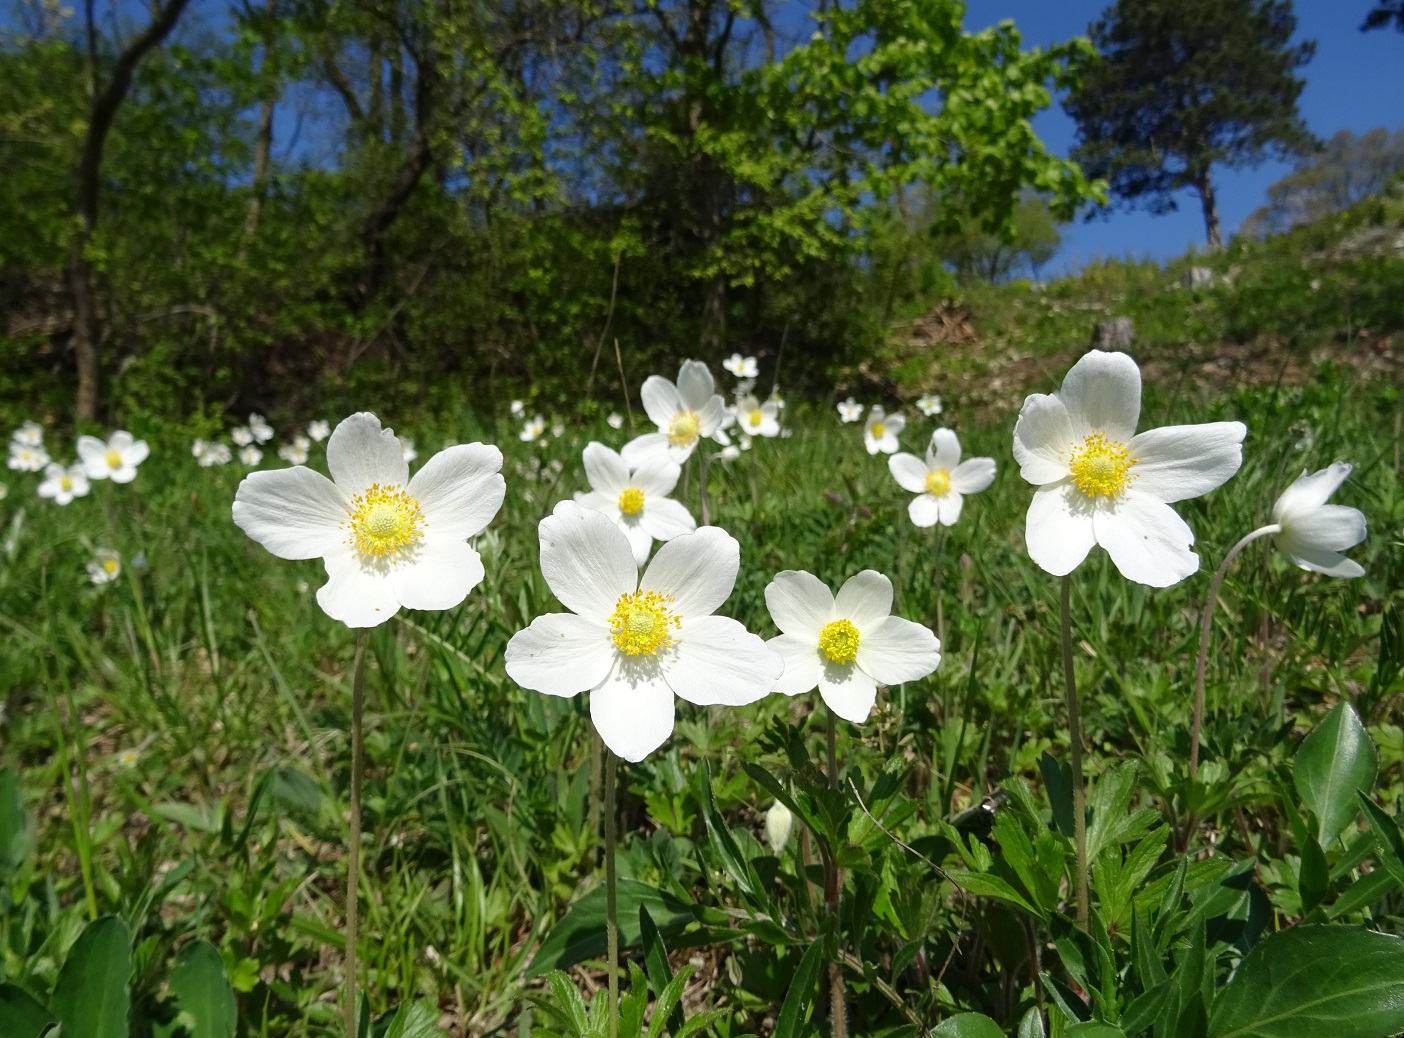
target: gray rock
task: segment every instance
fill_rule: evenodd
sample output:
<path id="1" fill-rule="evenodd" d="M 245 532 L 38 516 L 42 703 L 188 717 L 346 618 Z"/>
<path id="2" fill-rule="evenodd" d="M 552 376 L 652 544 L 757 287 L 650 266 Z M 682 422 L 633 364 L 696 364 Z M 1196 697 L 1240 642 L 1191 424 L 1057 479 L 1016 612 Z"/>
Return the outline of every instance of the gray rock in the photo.
<path id="1" fill-rule="evenodd" d="M 1120 350 L 1131 346 L 1135 340 L 1135 332 L 1133 323 L 1129 317 L 1120 317 L 1097 322 L 1092 335 L 1092 346 L 1099 349 L 1110 350 Z"/>

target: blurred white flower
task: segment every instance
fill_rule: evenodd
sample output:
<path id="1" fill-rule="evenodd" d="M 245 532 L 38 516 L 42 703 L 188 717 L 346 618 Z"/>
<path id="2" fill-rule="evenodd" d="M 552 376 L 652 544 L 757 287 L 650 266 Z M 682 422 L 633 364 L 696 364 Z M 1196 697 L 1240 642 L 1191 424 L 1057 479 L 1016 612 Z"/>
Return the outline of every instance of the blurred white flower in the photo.
<path id="1" fill-rule="evenodd" d="M 714 392 L 714 379 L 706 365 L 690 359 L 682 364 L 676 385 L 668 379 L 654 375 L 645 380 L 641 392 L 644 409 L 660 431 L 639 436 L 625 445 L 621 454 L 630 466 L 636 467 L 650 456 L 661 455 L 680 465 L 690 457 L 700 439 L 711 437 L 721 425 L 725 409 L 723 398 Z"/>
<path id="2" fill-rule="evenodd" d="M 205 449 L 199 457 L 199 464 L 203 467 L 208 467 L 228 464 L 232 459 L 232 453 L 229 445 L 221 442 L 210 442 L 205 444 Z"/>
<path id="3" fill-rule="evenodd" d="M 45 470 L 45 478 L 37 488 L 38 495 L 43 498 L 49 498 L 59 505 L 68 505 L 74 498 L 84 496 L 89 493 L 90 486 L 84 465 L 78 464 L 67 467 L 57 463 L 50 463 Z"/>
<path id="4" fill-rule="evenodd" d="M 874 405 L 870 410 L 865 424 L 864 437 L 865 446 L 870 456 L 878 453 L 895 454 L 899 447 L 898 436 L 905 427 L 905 418 L 902 414 L 886 415 L 881 405 Z"/>
<path id="5" fill-rule="evenodd" d="M 311 443 L 307 437 L 299 435 L 294 437 L 290 443 L 285 443 L 279 447 L 277 453 L 280 458 L 294 465 L 304 464 L 308 460 Z"/>
<path id="6" fill-rule="evenodd" d="M 942 413 L 942 402 L 940 397 L 935 395 L 924 395 L 917 400 L 916 404 L 917 408 L 926 416 L 934 416 Z"/>
<path id="7" fill-rule="evenodd" d="M 38 423 L 31 420 L 25 420 L 21 426 L 12 432 L 11 442 L 24 446 L 37 448 L 43 445 L 43 427 Z"/>
<path id="8" fill-rule="evenodd" d="M 93 560 L 87 563 L 87 572 L 92 583 L 96 585 L 102 585 L 110 582 L 118 577 L 121 571 L 121 558 L 119 553 L 114 550 L 100 548 L 95 550 Z"/>
<path id="9" fill-rule="evenodd" d="M 737 445 L 728 445 L 714 455 L 723 462 L 730 462 L 740 458 L 741 450 Z"/>
<path id="10" fill-rule="evenodd" d="M 231 431 L 231 439 L 236 446 L 241 447 L 246 447 L 253 443 L 254 439 L 253 433 L 246 427 L 240 426 Z"/>
<path id="11" fill-rule="evenodd" d="M 519 434 L 519 439 L 524 442 L 536 441 L 545 431 L 545 424 L 543 416 L 539 414 L 532 419 L 526 421 L 522 430 Z"/>
<path id="12" fill-rule="evenodd" d="M 563 436 L 565 432 L 565 425 L 559 422 L 552 425 L 550 430 L 552 438 L 559 438 Z"/>
<path id="13" fill-rule="evenodd" d="M 414 460 L 418 457 L 414 439 L 406 437 L 400 437 L 399 442 L 403 457 L 408 463 Z"/>
<path id="14" fill-rule="evenodd" d="M 584 465 L 591 492 L 575 494 L 575 501 L 582 506 L 605 514 L 624 532 L 629 541 L 637 566 L 644 567 L 654 540 L 665 542 L 696 530 L 696 522 L 683 504 L 669 497 L 682 473 L 679 466 L 663 457 L 650 458 L 632 471 L 617 452 L 598 442 L 590 442 L 583 452 Z"/>
<path id="15" fill-rule="evenodd" d="M 260 444 L 265 443 L 274 436 L 274 431 L 261 414 L 251 413 L 248 420 L 248 428 L 255 440 Z"/>
<path id="16" fill-rule="evenodd" d="M 330 435 L 330 426 L 328 422 L 324 420 L 314 420 L 307 426 L 307 435 L 312 441 L 320 443 Z"/>
<path id="17" fill-rule="evenodd" d="M 91 436 L 79 436 L 77 443 L 77 451 L 81 462 L 85 468 L 89 479 L 110 479 L 116 483 L 128 483 L 135 479 L 138 467 L 149 455 L 149 448 L 144 440 L 136 440 L 130 432 L 120 430 L 115 432 L 107 442 Z"/>
<path id="18" fill-rule="evenodd" d="M 252 467 L 258 465 L 262 458 L 262 451 L 256 446 L 251 444 L 240 448 L 238 455 L 239 459 L 244 466 Z"/>
<path id="19" fill-rule="evenodd" d="M 786 405 L 785 401 L 779 391 L 778 386 L 773 390 L 768 400 L 776 405 L 777 408 L 784 409 Z"/>
<path id="20" fill-rule="evenodd" d="M 936 525 L 953 526 L 959 518 L 963 504 L 963 495 L 983 491 L 993 482 L 997 465 L 992 458 L 961 459 L 961 449 L 956 433 L 943 427 L 934 432 L 924 461 L 909 453 L 894 454 L 889 460 L 890 473 L 902 488 L 918 495 L 909 503 L 909 516 L 916 526 L 925 528 Z"/>
<path id="21" fill-rule="evenodd" d="M 739 378 L 755 378 L 758 374 L 758 366 L 755 357 L 744 357 L 738 353 L 734 353 L 721 364 L 726 370 Z"/>
<path id="22" fill-rule="evenodd" d="M 743 451 L 751 450 L 753 440 L 751 436 L 742 432 L 738 437 L 739 448 Z"/>
<path id="23" fill-rule="evenodd" d="M 775 801 L 767 812 L 765 819 L 766 836 L 773 853 L 778 856 L 783 852 L 791 833 L 793 824 L 793 814 L 781 801 Z"/>
<path id="24" fill-rule="evenodd" d="M 201 438 L 196 438 L 192 444 L 191 450 L 192 456 L 198 460 L 202 458 L 208 446 L 206 441 Z"/>
<path id="25" fill-rule="evenodd" d="M 522 418 L 525 414 L 525 405 L 523 401 L 519 399 L 515 399 L 510 402 L 510 413 L 513 418 Z"/>
<path id="26" fill-rule="evenodd" d="M 772 437 L 778 436 L 781 430 L 778 421 L 778 405 L 773 401 L 768 401 L 761 405 L 753 396 L 739 402 L 736 409 L 737 421 L 743 435 L 749 438 L 757 436 Z"/>
<path id="27" fill-rule="evenodd" d="M 12 440 L 9 446 L 8 467 L 13 470 L 35 472 L 43 470 L 50 462 L 50 458 L 46 450 L 41 446 L 30 446 Z"/>
<path id="28" fill-rule="evenodd" d="M 617 430 L 622 428 L 625 420 L 623 416 L 616 412 L 611 412 L 606 419 L 607 424 L 612 428 Z"/>
<path id="29" fill-rule="evenodd" d="M 1135 361 L 1125 353 L 1093 351 L 1083 356 L 1068 372 L 1058 393 L 1027 396 L 1015 426 L 1013 448 L 1024 478 L 1037 487 L 1026 521 L 1026 543 L 1031 558 L 1047 572 L 1060 577 L 1078 567 L 1095 543 L 1103 546 L 1124 578 L 1151 586 L 1170 586 L 1199 570 L 1200 557 L 1190 550 L 1195 534 L 1169 504 L 1203 495 L 1229 480 L 1241 466 L 1245 425 L 1236 421 L 1159 428 L 1136 434 L 1141 398 L 1141 376 Z"/>
<path id="30" fill-rule="evenodd" d="M 849 396 L 848 400 L 838 403 L 837 407 L 843 423 L 852 423 L 862 420 L 864 407 Z"/>
<path id="31" fill-rule="evenodd" d="M 1272 523 L 1276 528 L 1276 543 L 1301 568 L 1332 576 L 1355 577 L 1364 575 L 1364 567 L 1342 555 L 1342 551 L 1363 541 L 1367 533 L 1366 519 L 1361 511 L 1352 507 L 1328 504 L 1329 497 L 1337 490 L 1352 471 L 1352 466 L 1344 462 L 1337 462 L 1309 476 L 1305 470 L 1279 497 L 1272 510 Z"/>

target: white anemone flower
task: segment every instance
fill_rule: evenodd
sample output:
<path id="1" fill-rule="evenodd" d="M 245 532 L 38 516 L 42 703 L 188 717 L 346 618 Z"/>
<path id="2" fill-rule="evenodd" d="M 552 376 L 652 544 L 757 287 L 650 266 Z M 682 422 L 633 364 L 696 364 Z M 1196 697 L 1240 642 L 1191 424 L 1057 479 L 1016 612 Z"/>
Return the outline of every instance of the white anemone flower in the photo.
<path id="1" fill-rule="evenodd" d="M 12 442 L 29 447 L 41 447 L 43 442 L 43 426 L 31 420 L 25 420 L 21 426 L 12 432 Z"/>
<path id="2" fill-rule="evenodd" d="M 43 470 L 50 462 L 50 458 L 46 450 L 41 446 L 30 446 L 13 440 L 9 446 L 8 467 L 13 470 L 21 471 L 36 472 Z"/>
<path id="3" fill-rule="evenodd" d="M 611 412 L 606 419 L 607 424 L 612 428 L 617 430 L 622 429 L 625 420 L 623 415 L 616 412 Z"/>
<path id="4" fill-rule="evenodd" d="M 722 363 L 724 369 L 739 378 L 748 378 L 753 379 L 758 376 L 758 365 L 755 357 L 744 357 L 738 353 L 734 353 Z"/>
<path id="5" fill-rule="evenodd" d="M 261 462 L 263 455 L 262 450 L 256 445 L 250 444 L 240 448 L 238 455 L 240 462 L 248 467 L 252 467 L 256 466 Z"/>
<path id="6" fill-rule="evenodd" d="M 684 505 L 668 497 L 681 475 L 681 468 L 665 458 L 650 458 L 632 471 L 619 454 L 601 443 L 591 441 L 582 454 L 591 492 L 575 494 L 575 502 L 582 506 L 605 514 L 624 532 L 629 541 L 636 565 L 644 567 L 654 540 L 665 542 L 694 531 L 697 523 Z"/>
<path id="7" fill-rule="evenodd" d="M 103 585 L 115 580 L 121 573 L 121 556 L 116 550 L 100 548 L 95 550 L 93 560 L 88 562 L 86 568 L 91 582 L 95 585 Z"/>
<path id="8" fill-rule="evenodd" d="M 738 402 L 736 410 L 737 422 L 743 435 L 750 437 L 776 437 L 781 433 L 778 419 L 779 406 L 773 401 L 759 402 L 753 396 Z"/>
<path id="9" fill-rule="evenodd" d="M 818 687 L 823 701 L 836 715 L 852 722 L 865 721 L 875 703 L 877 686 L 917 680 L 933 672 L 941 661 L 940 643 L 931 629 L 891 614 L 893 587 L 886 575 L 867 569 L 849 578 L 835 597 L 826 584 L 808 572 L 791 570 L 779 572 L 764 592 L 772 619 L 782 633 L 767 643 L 784 657 L 785 669 L 775 691 L 794 696 Z"/>
<path id="10" fill-rule="evenodd" d="M 631 467 L 636 467 L 650 456 L 664 456 L 680 465 L 688 459 L 702 438 L 710 438 L 721 427 L 725 408 L 723 398 L 714 392 L 714 379 L 706 365 L 690 359 L 682 364 L 676 384 L 656 374 L 645 380 L 641 392 L 643 407 L 660 431 L 637 437 L 624 446 L 622 456 Z"/>
<path id="11" fill-rule="evenodd" d="M 307 436 L 298 435 L 289 443 L 281 445 L 277 452 L 280 458 L 294 465 L 304 464 L 308 460 L 311 443 Z"/>
<path id="12" fill-rule="evenodd" d="M 1068 372 L 1058 393 L 1027 396 L 1015 426 L 1013 450 L 1025 480 L 1038 486 L 1026 519 L 1026 541 L 1031 558 L 1052 575 L 1063 576 L 1079 565 L 1095 543 L 1105 548 L 1124 578 L 1151 586 L 1167 587 L 1198 571 L 1200 559 L 1191 549 L 1195 535 L 1169 504 L 1206 494 L 1231 478 L 1240 467 L 1246 426 L 1236 421 L 1159 428 L 1136 434 L 1142 382 L 1137 364 L 1127 354 L 1094 351 L 1083 356 Z"/>
<path id="13" fill-rule="evenodd" d="M 401 608 L 440 610 L 456 607 L 485 576 L 479 555 L 466 541 L 480 534 L 497 513 L 505 497 L 501 452 L 494 446 L 477 443 L 456 446 L 435 454 L 411 479 L 398 439 L 371 413 L 357 413 L 339 423 L 327 443 L 327 463 L 332 479 L 304 466 L 255 472 L 241 482 L 232 508 L 235 523 L 273 554 L 285 559 L 322 559 L 329 578 L 316 595 L 326 614 L 352 628 L 375 626 L 391 618 Z"/>
<path id="14" fill-rule="evenodd" d="M 519 399 L 515 399 L 510 402 L 509 408 L 511 416 L 515 418 L 523 418 L 525 414 L 525 403 Z"/>
<path id="15" fill-rule="evenodd" d="M 192 442 L 191 451 L 192 456 L 198 460 L 202 458 L 210 445 L 203 438 L 197 438 Z"/>
<path id="16" fill-rule="evenodd" d="M 90 489 L 90 485 L 85 468 L 81 463 L 66 467 L 57 463 L 50 463 L 45 470 L 45 477 L 38 487 L 37 492 L 40 497 L 52 499 L 57 505 L 67 505 L 75 498 L 87 495 Z"/>
<path id="17" fill-rule="evenodd" d="M 1358 563 L 1345 557 L 1341 552 L 1363 541 L 1367 533 L 1366 518 L 1360 510 L 1347 506 L 1327 504 L 1328 500 L 1350 474 L 1352 467 L 1349 463 L 1338 462 L 1309 476 L 1306 470 L 1281 493 L 1272 510 L 1272 525 L 1266 529 L 1275 534 L 1276 543 L 1299 567 L 1327 575 L 1343 577 L 1360 577 L 1366 572 Z"/>
<path id="18" fill-rule="evenodd" d="M 862 420 L 864 407 L 850 396 L 847 400 L 839 403 L 837 408 L 843 423 L 853 423 Z"/>
<path id="19" fill-rule="evenodd" d="M 138 467 L 149 455 L 149 448 L 145 440 L 136 440 L 130 432 L 119 430 L 105 443 L 98 438 L 90 436 L 79 436 L 77 443 L 77 452 L 89 479 L 110 479 L 116 483 L 129 483 L 135 479 Z"/>
<path id="20" fill-rule="evenodd" d="M 265 443 L 274 436 L 274 431 L 261 414 L 251 413 L 248 420 L 248 428 L 255 441 L 260 444 Z"/>
<path id="21" fill-rule="evenodd" d="M 909 453 L 894 454 L 889 460 L 890 473 L 902 488 L 918 495 L 909 503 L 909 516 L 916 526 L 926 528 L 939 523 L 944 526 L 953 526 L 961 515 L 964 495 L 984 491 L 992 482 L 996 472 L 996 463 L 992 458 L 982 457 L 961 460 L 961 446 L 955 433 L 946 427 L 934 431 L 924 460 Z"/>
<path id="22" fill-rule="evenodd" d="M 930 417 L 941 414 L 943 409 L 941 398 L 939 396 L 927 394 L 921 397 L 917 400 L 916 405 L 923 415 Z"/>
<path id="23" fill-rule="evenodd" d="M 306 434 L 312 441 L 320 443 L 330 435 L 330 426 L 328 422 L 324 420 L 314 420 L 309 423 Z"/>
<path id="24" fill-rule="evenodd" d="M 869 412 L 865 425 L 864 440 L 867 451 L 871 456 L 878 453 L 895 454 L 899 447 L 898 436 L 905 427 L 905 417 L 900 414 L 886 415 L 881 405 L 874 405 Z"/>
<path id="25" fill-rule="evenodd" d="M 202 467 L 221 466 L 229 463 L 232 459 L 232 453 L 229 445 L 221 442 L 209 442 L 205 446 L 204 452 L 199 457 L 199 463 Z"/>
<path id="26" fill-rule="evenodd" d="M 639 761 L 665 742 L 674 728 L 674 694 L 699 706 L 749 704 L 771 692 L 785 665 L 779 656 L 734 619 L 712 615 L 732 592 L 739 566 L 739 544 L 719 527 L 705 527 L 662 545 L 641 578 L 626 536 L 604 515 L 563 500 L 539 525 L 541 569 L 548 585 L 569 612 L 542 615 L 510 640 L 505 655 L 507 674 L 522 687 L 565 698 L 589 691 L 591 718 L 605 745 L 623 760 Z"/>
<path id="27" fill-rule="evenodd" d="M 241 426 L 233 429 L 230 435 L 235 446 L 242 447 L 246 447 L 254 443 L 254 436 L 251 430 L 246 427 Z"/>
<path id="28" fill-rule="evenodd" d="M 524 442 L 533 442 L 542 436 L 546 428 L 543 416 L 539 414 L 525 422 L 522 430 L 519 434 L 519 439 Z"/>

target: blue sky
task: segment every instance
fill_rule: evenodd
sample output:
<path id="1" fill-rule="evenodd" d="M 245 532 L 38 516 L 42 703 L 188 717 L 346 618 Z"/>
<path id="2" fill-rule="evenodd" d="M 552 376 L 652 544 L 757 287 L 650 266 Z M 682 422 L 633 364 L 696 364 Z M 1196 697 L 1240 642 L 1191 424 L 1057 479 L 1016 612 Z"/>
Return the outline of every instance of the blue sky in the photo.
<path id="1" fill-rule="evenodd" d="M 1344 127 L 1362 133 L 1380 125 L 1392 129 L 1404 124 L 1404 35 L 1388 29 L 1363 34 L 1357 29 L 1375 0 L 1297 0 L 1298 39 L 1316 39 L 1316 57 L 1299 72 L 1307 84 L 1298 104 L 1310 129 L 1323 139 Z M 1204 242 L 1203 220 L 1197 196 L 1186 191 L 1177 212 L 1157 217 L 1141 211 L 1117 211 L 1108 218 L 1065 228 L 1063 248 L 1050 266 L 1049 273 L 1078 268 L 1094 259 L 1132 255 L 1168 259 Z M 1044 46 L 1086 33 L 1089 25 L 1110 5 L 1110 0 L 967 0 L 966 28 L 972 32 L 1011 18 L 1023 35 L 1025 47 Z M 1291 168 L 1288 164 L 1268 162 L 1256 169 L 1217 170 L 1215 183 L 1225 235 L 1235 232 L 1242 219 L 1265 201 L 1267 187 Z M 1035 128 L 1050 149 L 1065 156 L 1075 141 L 1075 128 L 1058 103 L 1035 120 Z"/>

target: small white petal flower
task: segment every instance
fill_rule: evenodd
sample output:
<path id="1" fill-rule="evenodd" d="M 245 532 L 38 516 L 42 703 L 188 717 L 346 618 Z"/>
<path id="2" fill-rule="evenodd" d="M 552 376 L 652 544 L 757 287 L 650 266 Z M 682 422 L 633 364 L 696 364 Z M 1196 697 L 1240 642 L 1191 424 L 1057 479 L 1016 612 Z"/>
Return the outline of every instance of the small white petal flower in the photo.
<path id="1" fill-rule="evenodd" d="M 723 367 L 738 378 L 749 378 L 754 379 L 758 374 L 758 365 L 755 357 L 744 357 L 738 353 L 733 353 L 727 360 L 723 361 Z"/>
<path id="2" fill-rule="evenodd" d="M 930 527 L 936 524 L 951 526 L 959 520 L 963 504 L 963 495 L 983 491 L 992 483 L 997 467 L 993 459 L 984 457 L 961 460 L 961 449 L 956 433 L 942 427 L 934 432 L 924 460 L 908 453 L 895 454 L 889 460 L 890 473 L 902 488 L 918 495 L 909 505 L 909 517 L 917 527 Z"/>
<path id="3" fill-rule="evenodd" d="M 43 426 L 31 420 L 25 420 L 20 427 L 12 432 L 12 442 L 23 446 L 37 448 L 43 445 Z"/>
<path id="4" fill-rule="evenodd" d="M 249 415 L 248 428 L 254 439 L 260 444 L 265 443 L 274 436 L 274 431 L 261 414 L 254 413 Z"/>
<path id="5" fill-rule="evenodd" d="M 522 418 L 525 414 L 525 403 L 519 399 L 515 399 L 510 402 L 510 413 L 513 418 Z"/>
<path id="6" fill-rule="evenodd" d="M 582 506 L 605 514 L 624 532 L 629 541 L 636 565 L 643 568 L 654 540 L 665 542 L 694 531 L 697 525 L 686 507 L 669 497 L 681 475 L 681 468 L 665 458 L 653 457 L 632 470 L 623 460 L 620 454 L 593 440 L 582 453 L 591 492 L 575 494 L 575 501 Z"/>
<path id="7" fill-rule="evenodd" d="M 203 453 L 199 456 L 199 464 L 204 467 L 218 466 L 228 464 L 232 459 L 232 453 L 229 445 L 219 442 L 206 443 Z"/>
<path id="8" fill-rule="evenodd" d="M 741 454 L 741 447 L 734 445 L 728 445 L 714 455 L 723 462 L 730 462 L 739 458 Z"/>
<path id="9" fill-rule="evenodd" d="M 45 478 L 36 489 L 39 497 L 52 499 L 57 505 L 68 505 L 74 498 L 87 495 L 91 489 L 85 468 L 81 463 L 67 467 L 56 463 L 50 463 L 45 470 Z"/>
<path id="10" fill-rule="evenodd" d="M 1352 466 L 1344 462 L 1338 462 L 1309 476 L 1305 470 L 1278 498 L 1272 511 L 1272 523 L 1277 526 L 1276 543 L 1301 568 L 1332 576 L 1359 577 L 1366 571 L 1359 564 L 1341 554 L 1344 549 L 1352 547 L 1365 539 L 1367 532 L 1365 515 L 1357 509 L 1347 506 L 1327 504 L 1329 497 L 1337 490 L 1352 471 Z"/>
<path id="11" fill-rule="evenodd" d="M 612 428 L 617 430 L 622 428 L 625 420 L 623 415 L 616 412 L 611 412 L 606 419 L 607 424 Z"/>
<path id="12" fill-rule="evenodd" d="M 235 523 L 273 554 L 286 559 L 322 558 L 329 578 L 316 594 L 319 605 L 333 618 L 351 627 L 371 627 L 386 621 L 401 608 L 444 610 L 458 605 L 485 576 L 479 555 L 466 541 L 481 532 L 498 512 L 505 494 L 499 449 L 479 443 L 455 446 L 435 455 L 411 478 L 398 439 L 371 413 L 358 413 L 340 422 L 328 441 L 327 462 L 332 479 L 303 466 L 251 473 L 240 483 L 232 510 Z"/>
<path id="13" fill-rule="evenodd" d="M 406 437 L 401 437 L 399 440 L 403 457 L 408 462 L 414 461 L 418 456 L 414 440 Z"/>
<path id="14" fill-rule="evenodd" d="M 779 406 L 773 401 L 768 401 L 762 404 L 753 397 L 748 397 L 737 403 L 736 420 L 744 436 L 751 437 L 761 436 L 768 437 L 776 437 L 781 433 L 778 418 Z"/>
<path id="15" fill-rule="evenodd" d="M 87 572 L 92 583 L 96 585 L 106 584 L 114 580 L 121 574 L 121 558 L 119 553 L 113 550 L 100 548 L 95 550 L 93 560 L 87 563 Z"/>
<path id="16" fill-rule="evenodd" d="M 940 397 L 935 395 L 925 395 L 918 399 L 916 406 L 927 417 L 938 415 L 942 413 L 942 402 Z"/>
<path id="17" fill-rule="evenodd" d="M 848 400 L 838 403 L 837 408 L 843 423 L 853 423 L 862 420 L 864 407 L 849 396 Z"/>
<path id="18" fill-rule="evenodd" d="M 192 456 L 198 460 L 203 457 L 208 447 L 207 441 L 197 437 L 192 444 L 191 450 Z"/>
<path id="19" fill-rule="evenodd" d="M 689 458 L 701 439 L 712 437 L 722 425 L 725 409 L 723 398 L 714 392 L 714 380 L 707 366 L 701 362 L 689 360 L 682 364 L 676 384 L 656 374 L 645 380 L 640 394 L 646 413 L 660 431 L 636 437 L 623 448 L 622 455 L 630 467 L 636 467 L 649 457 L 662 456 L 680 465 Z"/>
<path id="20" fill-rule="evenodd" d="M 119 430 L 106 443 L 93 436 L 80 436 L 76 444 L 80 461 L 85 467 L 89 479 L 110 479 L 116 483 L 128 483 L 135 479 L 138 467 L 149 455 L 149 448 L 144 440 L 136 440 L 130 432 Z"/>
<path id="21" fill-rule="evenodd" d="M 864 436 L 865 447 L 871 456 L 878 453 L 895 454 L 899 447 L 898 436 L 905 427 L 905 417 L 900 414 L 886 415 L 883 408 L 875 404 L 869 412 L 865 425 Z"/>
<path id="22" fill-rule="evenodd" d="M 533 442 L 543 435 L 545 428 L 544 416 L 538 414 L 532 419 L 526 421 L 522 430 L 519 434 L 519 439 L 524 442 Z"/>
<path id="23" fill-rule="evenodd" d="M 311 440 L 319 443 L 326 439 L 330 434 L 330 426 L 328 422 L 324 420 L 314 420 L 307 426 L 307 435 Z"/>
<path id="24" fill-rule="evenodd" d="M 42 471 L 50 462 L 50 458 L 46 450 L 41 446 L 30 446 L 13 440 L 9 446 L 9 453 L 8 466 L 11 470 L 34 472 Z"/>
<path id="25" fill-rule="evenodd" d="M 877 686 L 916 680 L 934 671 L 941 661 L 940 642 L 928 628 L 891 614 L 892 586 L 888 577 L 866 569 L 847 580 L 836 597 L 820 579 L 805 571 L 782 571 L 765 589 L 766 604 L 781 635 L 767 641 L 785 659 L 785 669 L 775 691 L 794 696 L 818 687 L 823 701 L 835 714 L 853 722 L 864 722 L 875 702 Z"/>
<path id="26" fill-rule="evenodd" d="M 263 454 L 260 448 L 254 445 L 250 444 L 239 449 L 238 456 L 242 464 L 248 467 L 253 467 L 257 465 L 261 462 Z"/>
<path id="27" fill-rule="evenodd" d="M 744 705 L 767 695 L 782 672 L 783 660 L 735 620 L 712 615 L 732 592 L 739 566 L 739 544 L 723 530 L 709 526 L 663 544 L 640 579 L 627 538 L 606 516 L 563 500 L 540 524 L 541 568 L 547 583 L 569 612 L 542 615 L 510 640 L 505 655 L 507 674 L 522 687 L 569 698 L 588 690 L 592 721 L 608 749 L 628 761 L 639 761 L 663 744 L 673 731 L 675 694 L 697 705 Z"/>
<path id="28" fill-rule="evenodd" d="M 793 814 L 781 801 L 775 801 L 767 812 L 765 822 L 767 840 L 774 854 L 778 856 L 783 852 L 791 833 L 793 824 Z"/>
<path id="29" fill-rule="evenodd" d="M 308 460 L 310 445 L 305 437 L 298 436 L 292 442 L 281 445 L 278 449 L 277 453 L 280 458 L 294 465 L 304 464 Z"/>
<path id="30" fill-rule="evenodd" d="M 777 386 L 772 392 L 768 401 L 775 404 L 777 408 L 784 409 L 786 405 L 785 401 L 781 395 Z"/>
<path id="31" fill-rule="evenodd" d="M 236 447 L 245 447 L 251 445 L 254 440 L 254 436 L 252 432 L 249 428 L 240 426 L 234 429 L 231 433 L 231 439 Z"/>
<path id="32" fill-rule="evenodd" d="M 1241 465 L 1245 426 L 1239 422 L 1220 422 L 1135 432 L 1140 409 L 1141 381 L 1138 366 L 1127 354 L 1092 351 L 1070 368 L 1058 393 L 1029 395 L 1024 402 L 1014 432 L 1014 453 L 1026 481 L 1038 486 L 1026 520 L 1026 541 L 1031 558 L 1046 571 L 1061 577 L 1079 566 L 1095 543 L 1105 548 L 1124 578 L 1155 587 L 1170 586 L 1199 570 L 1199 557 L 1190 550 L 1195 535 L 1169 504 L 1206 494 L 1231 478 Z"/>
<path id="33" fill-rule="evenodd" d="M 751 449 L 753 440 L 751 436 L 742 432 L 738 437 L 738 441 L 740 450 L 745 451 Z"/>
<path id="34" fill-rule="evenodd" d="M 552 425 L 550 430 L 552 438 L 559 438 L 563 436 L 566 428 L 564 424 L 559 422 Z"/>

